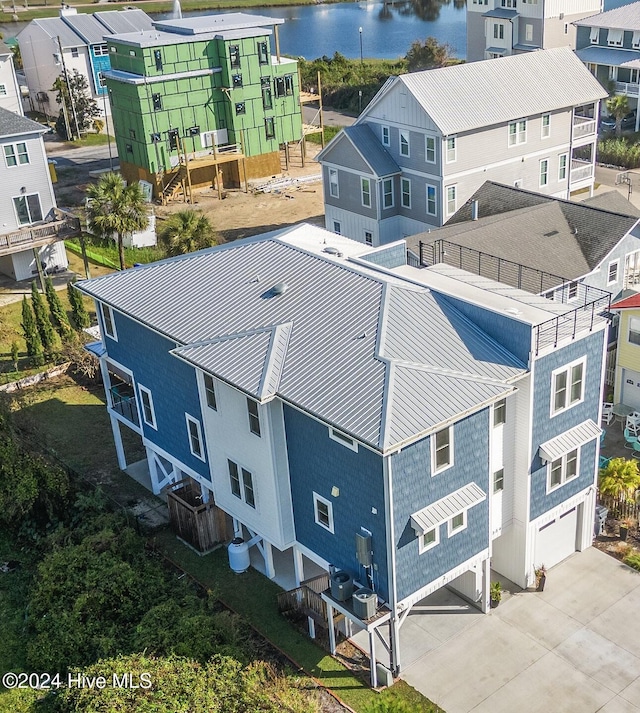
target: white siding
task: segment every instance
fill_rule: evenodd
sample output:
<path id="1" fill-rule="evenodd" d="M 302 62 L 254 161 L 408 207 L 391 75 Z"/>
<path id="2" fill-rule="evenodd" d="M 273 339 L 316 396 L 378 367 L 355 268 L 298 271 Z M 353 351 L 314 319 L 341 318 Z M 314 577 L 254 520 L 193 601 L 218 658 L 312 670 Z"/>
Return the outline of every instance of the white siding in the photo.
<path id="1" fill-rule="evenodd" d="M 334 221 L 340 222 L 340 234 L 363 243 L 365 243 L 365 238 L 364 234 L 367 230 L 372 233 L 373 241 L 372 245 L 375 247 L 380 244 L 380 233 L 377 220 L 333 206 L 325 203 L 325 226 L 327 230 L 334 232 Z"/>
<path id="2" fill-rule="evenodd" d="M 12 277 L 17 281 L 35 279 L 37 272 L 37 267 L 32 249 L 28 249 L 17 253 L 7 256 L 7 260 L 0 263 L 0 270 Z M 63 241 L 57 241 L 57 242 L 44 246 L 39 251 L 39 259 L 49 269 L 57 268 L 57 271 L 66 270 L 68 266 L 68 261 Z M 9 268 L 8 272 L 5 268 Z"/>
<path id="3" fill-rule="evenodd" d="M 402 82 L 398 81 L 374 106 L 367 108 L 366 113 L 367 121 L 377 121 L 406 128 L 425 130 L 439 134 L 439 130 L 422 107 L 408 91 Z"/>
<path id="4" fill-rule="evenodd" d="M 4 85 L 6 93 L 5 95 L 0 95 L 0 107 L 21 115 L 23 114 L 22 103 L 21 97 L 14 70 L 12 56 L 0 56 L 0 84 Z"/>
<path id="5" fill-rule="evenodd" d="M 578 14 L 582 16 L 592 15 L 602 11 L 601 0 L 545 0 L 544 5 L 544 9 L 545 17 L 558 17 L 560 13 L 564 13 L 565 17 L 569 15 Z M 518 8 L 520 11 L 520 3 Z"/>

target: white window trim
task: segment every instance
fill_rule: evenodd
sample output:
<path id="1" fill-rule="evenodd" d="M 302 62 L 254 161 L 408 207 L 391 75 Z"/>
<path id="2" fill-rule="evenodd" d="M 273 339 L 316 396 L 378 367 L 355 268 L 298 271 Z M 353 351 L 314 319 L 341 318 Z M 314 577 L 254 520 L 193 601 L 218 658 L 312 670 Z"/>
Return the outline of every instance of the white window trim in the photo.
<path id="1" fill-rule="evenodd" d="M 437 216 L 438 212 L 438 193 L 437 186 L 433 184 L 426 184 L 425 191 L 425 200 L 426 198 L 425 210 L 427 215 Z M 428 189 L 433 187 L 435 195 L 434 200 L 434 205 L 435 209 L 433 213 L 429 211 L 429 206 Z"/>
<path id="2" fill-rule="evenodd" d="M 227 457 L 227 480 L 230 495 L 236 500 L 241 502 L 253 511 L 258 511 L 255 474 L 254 471 L 246 467 L 239 463 L 233 458 Z M 233 463 L 237 470 L 240 494 L 236 496 L 231 486 L 231 475 L 229 467 L 229 463 Z M 244 475 L 246 471 L 251 477 L 251 483 L 253 494 L 254 504 L 247 503 L 246 496 L 245 479 Z"/>
<path id="3" fill-rule="evenodd" d="M 551 113 L 545 113 L 541 115 L 541 139 L 546 139 L 550 137 L 551 133 Z M 544 120 L 546 116 L 549 122 L 545 127 Z M 546 134 L 544 133 L 546 129 Z"/>
<path id="4" fill-rule="evenodd" d="M 587 357 L 584 356 L 552 371 L 551 378 L 550 409 L 550 417 L 554 417 L 584 402 L 586 373 L 587 365 Z M 579 399 L 572 403 L 566 403 L 570 397 L 571 383 L 571 370 L 581 362 L 583 366 L 582 375 L 581 395 Z M 554 411 L 555 403 L 555 382 L 556 376 L 563 372 L 567 372 L 566 394 L 567 394 L 564 407 Z"/>
<path id="5" fill-rule="evenodd" d="M 204 444 L 202 436 L 202 428 L 199 420 L 185 412 L 185 417 L 189 449 L 192 455 L 203 462 L 206 462 L 204 451 Z M 191 432 L 189 427 L 189 423 L 193 423 L 196 425 L 201 452 L 200 454 L 196 453 L 193 449 L 192 445 Z"/>
<path id="6" fill-rule="evenodd" d="M 41 215 L 44 216 L 42 209 L 42 203 L 39 192 L 35 192 L 31 193 L 26 193 L 11 197 L 16 223 L 19 226 L 29 226 L 42 221 L 36 220 L 31 220 L 32 216 L 29 206 L 28 199 L 31 196 L 37 196 L 39 206 Z M 27 201 L 27 211 L 28 211 L 30 220 L 26 223 L 21 223 L 18 211 L 16 204 L 16 200 L 22 198 Z"/>
<path id="7" fill-rule="evenodd" d="M 431 434 L 430 438 L 431 464 L 431 473 L 432 477 L 445 471 L 454 465 L 454 431 L 453 424 L 449 426 Z M 449 447 L 450 459 L 448 463 L 436 470 L 436 434 L 448 429 L 449 433 Z"/>
<path id="8" fill-rule="evenodd" d="M 595 45 L 599 44 L 599 36 L 600 28 L 596 27 L 592 27 L 590 31 L 590 43 Z"/>
<path id="9" fill-rule="evenodd" d="M 360 190 L 361 204 L 363 207 L 370 208 L 372 207 L 371 192 L 371 179 L 364 177 L 360 177 Z M 364 185 L 366 181 L 368 185 L 368 192 L 367 192 L 369 203 L 365 203 L 364 198 L 365 196 Z"/>
<path id="10" fill-rule="evenodd" d="M 457 210 L 457 197 L 458 199 L 457 190 L 457 184 L 452 184 L 454 185 L 446 186 L 445 191 L 445 214 L 448 216 L 455 214 Z M 449 211 L 449 196 L 448 198 L 449 189 L 454 189 L 454 207 L 453 211 Z"/>
<path id="11" fill-rule="evenodd" d="M 507 127 L 508 131 L 508 148 L 513 148 L 527 143 L 528 119 L 522 118 L 517 120 L 509 122 Z M 515 125 L 516 131 L 512 134 L 510 131 L 510 126 Z M 524 122 L 524 131 L 520 132 L 520 124 Z M 512 144 L 511 140 L 512 136 L 514 140 Z"/>
<path id="12" fill-rule="evenodd" d="M 410 158 L 410 136 L 409 132 L 403 131 L 399 131 L 398 143 L 398 147 L 399 155 L 404 158 Z M 406 145 L 407 153 L 403 153 L 402 150 L 403 145 L 402 141 L 403 137 L 406 141 Z"/>
<path id="13" fill-rule="evenodd" d="M 341 222 L 339 221 L 334 220 L 333 223 L 333 232 L 340 235 L 341 233 Z"/>
<path id="14" fill-rule="evenodd" d="M 204 399 L 207 409 L 217 412 L 218 410 L 218 394 L 216 388 L 214 377 L 212 375 L 203 372 L 203 391 Z M 210 405 L 208 395 L 212 391 L 215 404 L 215 406 Z M 211 389 L 208 389 L 207 384 L 207 379 L 209 379 L 211 384 Z"/>
<path id="15" fill-rule="evenodd" d="M 504 491 L 504 466 L 492 472 L 491 483 L 491 489 L 492 495 L 496 495 Z M 502 474 L 502 487 L 498 490 L 496 490 L 496 475 L 501 472 Z"/>
<path id="16" fill-rule="evenodd" d="M 581 445 L 561 456 L 562 465 L 561 466 L 561 481 L 558 485 L 551 486 L 551 474 L 553 461 L 547 463 L 546 495 L 552 493 L 580 476 L 580 467 Z M 567 479 L 566 474 L 567 455 L 575 450 L 576 452 L 576 474 L 570 478 Z"/>
<path id="17" fill-rule="evenodd" d="M 102 329 L 105 335 L 117 342 L 118 341 L 117 330 L 114 318 L 113 310 L 111 306 L 104 303 L 100 303 L 101 321 L 102 325 Z M 107 310 L 110 318 L 110 322 L 112 326 L 113 333 L 111 335 L 107 330 L 106 326 L 105 313 L 105 309 Z"/>
<path id="18" fill-rule="evenodd" d="M 391 142 L 390 135 L 390 127 L 387 125 L 381 125 L 381 139 L 382 145 L 386 147 L 390 147 Z M 385 129 L 386 131 L 386 141 L 385 138 Z"/>
<path id="19" fill-rule="evenodd" d="M 338 430 L 333 428 L 334 427 L 329 427 L 329 437 L 330 439 L 339 443 L 343 446 L 357 453 L 358 451 L 358 444 L 355 440 Z M 351 443 L 347 442 L 351 440 Z"/>
<path id="20" fill-rule="evenodd" d="M 549 158 L 544 158 L 539 161 L 539 170 L 538 174 L 539 182 L 539 187 L 544 187 L 549 185 Z M 545 171 L 546 179 L 546 183 L 542 183 L 542 164 L 546 161 L 546 173 Z"/>
<path id="21" fill-rule="evenodd" d="M 330 197 L 339 198 L 339 189 L 338 170 L 336 169 L 328 168 L 329 191 Z M 335 182 L 332 182 L 332 175 L 335 176 Z M 335 195 L 333 192 L 333 186 L 335 186 Z"/>
<path id="22" fill-rule="evenodd" d="M 567 180 L 569 176 L 569 170 L 570 172 L 569 164 L 568 153 L 558 154 L 558 182 L 562 182 Z M 565 176 L 562 178 L 560 172 L 562 167 L 561 160 L 564 155 L 565 159 L 565 167 L 564 165 L 565 172 Z"/>
<path id="23" fill-rule="evenodd" d="M 455 163 L 457 160 L 457 135 L 453 135 L 451 136 L 447 136 L 444 140 L 445 156 L 447 164 Z M 449 140 L 453 140 L 453 158 L 449 158 L 449 151 L 448 144 Z"/>
<path id="24" fill-rule="evenodd" d="M 138 383 L 138 387 L 140 399 L 141 413 L 142 419 L 145 424 L 158 431 L 152 392 L 146 387 Z M 148 398 L 149 405 L 151 412 L 151 416 L 152 420 L 150 422 L 146 419 L 142 393 L 144 393 Z"/>
<path id="25" fill-rule="evenodd" d="M 314 519 L 315 523 L 332 534 L 336 534 L 334 532 L 333 503 L 331 502 L 314 491 L 313 493 Z M 318 517 L 317 503 L 320 502 L 327 506 L 329 524 L 328 526 L 321 522 Z"/>
<path id="26" fill-rule="evenodd" d="M 259 438 L 263 437 L 262 436 L 263 422 L 260 413 L 260 403 L 255 399 L 251 397 L 247 397 L 246 402 L 247 406 L 247 410 L 248 428 L 250 434 L 254 435 Z M 252 415 L 249 409 L 249 404 L 255 404 L 256 408 L 256 413 L 254 417 L 257 418 L 258 424 L 258 433 L 252 429 Z"/>
<path id="27" fill-rule="evenodd" d="M 424 537 L 426 533 L 421 533 L 418 538 L 419 544 L 419 554 L 422 554 L 432 549 L 437 546 L 440 542 L 440 525 L 438 525 L 427 532 L 435 531 L 435 540 L 427 545 L 424 544 Z"/>
<path id="28" fill-rule="evenodd" d="M 7 95 L 7 91 L 6 84 L 2 83 L 0 83 L 0 96 L 5 96 Z"/>
<path id="29" fill-rule="evenodd" d="M 432 165 L 436 163 L 437 161 L 436 136 L 425 136 L 425 162 Z M 428 142 L 429 140 L 433 141 L 433 155 L 434 157 L 432 161 L 427 158 L 428 154 Z"/>
<path id="30" fill-rule="evenodd" d="M 401 207 L 407 209 L 411 209 L 412 198 L 411 193 L 411 179 L 402 177 L 401 180 L 400 191 L 401 203 Z M 408 205 L 404 205 L 404 199 L 405 193 L 404 189 L 405 183 L 408 187 Z"/>
<path id="31" fill-rule="evenodd" d="M 364 231 L 364 240 L 365 244 L 372 246 L 373 246 L 373 231 L 365 230 Z M 367 239 L 367 235 L 370 236 L 370 240 Z"/>
<path id="32" fill-rule="evenodd" d="M 460 512 L 455 514 L 454 518 L 462 513 L 463 519 L 463 524 L 459 527 L 454 530 L 452 527 L 453 518 L 449 519 L 447 523 L 447 529 L 448 537 L 451 537 L 467 529 L 467 510 L 465 509 Z"/>
<path id="33" fill-rule="evenodd" d="M 388 210 L 393 209 L 395 205 L 394 186 L 394 182 L 392 177 L 388 179 L 383 179 L 381 183 L 382 193 L 382 210 Z M 391 194 L 390 192 L 391 199 L 391 203 L 388 205 L 385 204 L 386 197 L 385 186 L 389 184 L 391 185 Z"/>
<path id="34" fill-rule="evenodd" d="M 3 144 L 3 152 L 5 163 L 5 167 L 8 169 L 15 169 L 24 166 L 30 165 L 31 163 L 28 145 L 26 141 L 22 141 L 18 142 L 12 143 L 7 143 Z M 12 146 L 14 152 L 14 156 L 16 160 L 16 164 L 13 166 L 8 165 L 8 159 L 5 148 L 8 146 Z M 22 164 L 19 160 L 18 144 L 24 144 L 27 157 L 27 162 Z"/>
<path id="35" fill-rule="evenodd" d="M 492 405 L 491 414 L 491 420 L 492 428 L 498 428 L 506 424 L 507 411 L 506 413 L 507 402 L 505 397 Z M 503 409 L 504 417 L 504 421 L 498 422 L 500 423 L 495 423 L 495 415 L 497 405 L 504 403 L 504 411 Z"/>
<path id="36" fill-rule="evenodd" d="M 607 270 L 607 286 L 615 284 L 619 281 L 620 269 L 620 259 L 609 262 Z M 613 281 L 610 278 L 611 269 L 614 264 L 616 267 L 616 277 Z"/>

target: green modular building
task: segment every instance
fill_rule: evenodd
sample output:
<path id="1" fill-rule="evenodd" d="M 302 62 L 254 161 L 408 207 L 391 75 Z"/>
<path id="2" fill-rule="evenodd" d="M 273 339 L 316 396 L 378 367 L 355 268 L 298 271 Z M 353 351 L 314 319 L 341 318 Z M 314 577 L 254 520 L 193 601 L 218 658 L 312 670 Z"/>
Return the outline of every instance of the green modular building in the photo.
<path id="1" fill-rule="evenodd" d="M 245 179 L 280 174 L 280 146 L 302 140 L 302 124 L 297 61 L 280 56 L 277 28 L 284 20 L 240 13 L 229 13 L 154 22 L 154 30 L 108 36 L 111 70 L 104 74 L 109 93 L 121 172 L 126 180 L 146 180 L 153 184 L 156 198 L 169 198 L 179 185 L 238 186 Z"/>

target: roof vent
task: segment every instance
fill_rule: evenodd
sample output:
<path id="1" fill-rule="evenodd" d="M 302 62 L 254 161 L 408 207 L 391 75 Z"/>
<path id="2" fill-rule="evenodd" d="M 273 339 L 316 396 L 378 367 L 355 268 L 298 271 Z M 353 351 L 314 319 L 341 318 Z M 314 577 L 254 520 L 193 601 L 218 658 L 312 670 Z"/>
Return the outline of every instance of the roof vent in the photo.
<path id="1" fill-rule="evenodd" d="M 557 230 L 552 230 L 544 234 L 544 236 L 547 237 L 554 237 L 552 236 L 558 235 L 559 231 Z"/>
<path id="2" fill-rule="evenodd" d="M 506 312 L 515 316 L 520 315 L 521 313 L 521 311 L 519 309 L 515 308 L 509 308 L 505 310 Z"/>
<path id="3" fill-rule="evenodd" d="M 343 253 L 333 246 L 330 246 L 323 249 L 323 252 L 337 257 L 342 257 Z"/>
<path id="4" fill-rule="evenodd" d="M 277 296 L 282 295 L 286 292 L 288 288 L 287 284 L 283 282 L 279 282 L 273 286 L 271 291 L 273 296 Z"/>

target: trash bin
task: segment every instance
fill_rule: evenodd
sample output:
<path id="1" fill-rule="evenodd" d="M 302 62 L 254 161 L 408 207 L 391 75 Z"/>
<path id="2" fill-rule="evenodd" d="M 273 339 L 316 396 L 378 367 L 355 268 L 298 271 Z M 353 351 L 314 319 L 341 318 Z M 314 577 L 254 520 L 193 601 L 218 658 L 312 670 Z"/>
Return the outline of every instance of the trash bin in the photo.
<path id="1" fill-rule="evenodd" d="M 607 517 L 608 513 L 608 509 L 604 506 L 600 505 L 596 505 L 595 521 L 594 526 L 594 531 L 596 537 L 604 533 L 604 527 Z"/>

